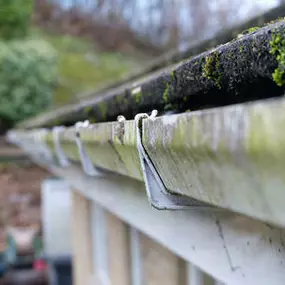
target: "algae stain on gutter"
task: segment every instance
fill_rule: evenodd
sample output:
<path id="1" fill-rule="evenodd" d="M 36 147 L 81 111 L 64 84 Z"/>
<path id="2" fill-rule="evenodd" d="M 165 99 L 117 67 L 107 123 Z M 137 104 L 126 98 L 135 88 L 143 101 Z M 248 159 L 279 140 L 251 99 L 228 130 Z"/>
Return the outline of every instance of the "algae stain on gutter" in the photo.
<path id="1" fill-rule="evenodd" d="M 182 194 L 186 193 L 191 194 L 195 193 L 195 197 L 199 198 L 203 197 L 208 200 L 215 201 L 225 201 L 225 195 L 219 186 L 231 184 L 231 176 L 226 177 L 227 181 L 224 180 L 223 176 L 225 172 L 230 174 L 232 170 L 237 171 L 240 176 L 239 164 L 244 165 L 244 142 L 247 132 L 248 118 L 243 106 L 236 106 L 225 111 L 222 108 L 221 112 L 195 112 L 191 114 L 163 117 L 152 123 L 148 123 L 149 130 L 147 130 L 148 135 L 145 138 L 148 150 L 167 187 Z M 212 189 L 213 178 L 216 182 L 215 189 Z M 147 138 L 153 136 L 151 141 Z"/>
<path id="2" fill-rule="evenodd" d="M 166 116 L 162 118 L 163 128 L 165 130 L 163 138 L 161 138 L 163 147 L 164 146 L 168 145 L 175 148 L 180 148 L 184 145 L 188 148 L 194 148 L 198 147 L 214 153 L 219 152 L 223 153 L 240 151 L 243 147 L 243 144 L 247 131 L 248 118 L 243 106 L 236 106 L 224 113 L 221 109 L 221 112 L 214 114 L 211 112 L 204 114 L 197 112 L 192 113 L 181 116 L 173 115 L 175 116 Z M 153 136 L 157 136 L 156 132 Z"/>
<path id="3" fill-rule="evenodd" d="M 285 104 L 274 104 L 270 107 L 273 109 L 269 109 L 261 105 L 257 106 L 249 113 L 249 117 L 248 128 L 249 126 L 248 136 L 246 140 L 246 145 L 247 153 L 256 170 L 260 173 L 258 180 L 264 189 L 271 188 L 272 191 L 271 198 L 275 197 L 278 201 L 279 192 L 285 187 L 284 168 L 285 164 L 284 159 L 285 155 L 285 151 L 284 147 L 285 143 L 285 133 L 281 131 L 285 122 L 285 111 L 284 113 Z M 267 204 L 266 197 L 263 198 L 265 204 Z"/>
<path id="4" fill-rule="evenodd" d="M 132 177 L 142 180 L 143 178 L 141 170 L 139 157 L 136 146 L 136 132 L 135 123 L 131 121 L 125 121 L 123 122 L 113 123 L 112 128 L 113 129 L 112 133 L 113 146 L 116 150 L 116 153 L 121 156 L 121 161 L 123 164 L 124 172 L 128 174 Z"/>
<path id="5" fill-rule="evenodd" d="M 164 131 L 162 136 L 160 139 L 163 146 L 164 148 L 167 144 L 168 146 L 173 139 L 174 131 L 176 129 L 177 123 L 177 115 L 167 115 L 162 117 L 162 128 L 166 131 Z"/>

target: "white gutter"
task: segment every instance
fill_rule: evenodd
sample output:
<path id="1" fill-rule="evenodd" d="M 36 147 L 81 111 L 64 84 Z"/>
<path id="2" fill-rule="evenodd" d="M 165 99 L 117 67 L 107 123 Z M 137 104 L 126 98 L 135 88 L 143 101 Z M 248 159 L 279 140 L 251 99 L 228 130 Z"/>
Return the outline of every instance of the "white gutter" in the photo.
<path id="1" fill-rule="evenodd" d="M 202 202 L 244 214 L 268 222 L 283 226 L 285 225 L 285 181 L 284 177 L 285 161 L 285 134 L 283 130 L 285 122 L 285 101 L 284 98 L 237 105 L 202 111 L 160 117 L 153 120 L 143 118 L 142 125 L 142 144 L 149 158 L 168 192 L 193 198 Z M 138 180 L 144 181 L 145 177 L 142 172 L 141 162 L 137 147 L 137 136 L 136 121 L 119 121 L 121 122 L 101 123 L 79 128 L 80 138 L 87 156 L 96 168 L 108 170 Z M 46 160 L 50 166 L 55 157 L 54 138 L 52 130 L 39 130 L 25 131 L 15 130 L 8 134 L 9 138 L 25 149 L 38 160 Z M 76 128 L 70 126 L 57 135 L 61 147 L 68 160 L 74 164 L 82 161 L 76 140 Z"/>

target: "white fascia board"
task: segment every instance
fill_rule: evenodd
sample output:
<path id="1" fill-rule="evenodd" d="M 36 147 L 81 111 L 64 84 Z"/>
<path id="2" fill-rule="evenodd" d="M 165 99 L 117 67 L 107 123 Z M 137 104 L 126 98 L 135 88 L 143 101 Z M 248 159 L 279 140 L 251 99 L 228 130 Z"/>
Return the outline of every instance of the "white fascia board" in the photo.
<path id="1" fill-rule="evenodd" d="M 117 175 L 98 178 L 88 177 L 77 168 L 73 167 L 66 169 L 51 167 L 51 171 L 66 180 L 72 188 L 80 192 L 88 198 L 99 204 L 138 230 L 144 233 L 165 246 L 174 253 L 197 266 L 217 279 L 227 284 L 235 285 L 246 284 L 250 285 L 254 284 L 265 285 L 271 284 L 278 285 L 284 284 L 285 266 L 285 230 L 249 218 L 225 211 L 209 210 L 201 211 L 197 210 L 175 211 L 159 211 L 150 207 L 145 196 L 144 184 L 138 181 Z"/>

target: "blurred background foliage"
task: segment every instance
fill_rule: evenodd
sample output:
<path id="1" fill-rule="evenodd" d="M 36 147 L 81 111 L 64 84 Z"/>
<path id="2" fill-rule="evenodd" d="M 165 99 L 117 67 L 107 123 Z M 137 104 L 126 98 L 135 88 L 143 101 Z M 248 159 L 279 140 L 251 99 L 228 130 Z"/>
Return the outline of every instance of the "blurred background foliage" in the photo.
<path id="1" fill-rule="evenodd" d="M 58 106 L 66 104 L 79 99 L 82 92 L 96 89 L 99 86 L 117 79 L 124 75 L 137 66 L 136 62 L 125 55 L 115 52 L 105 52 L 96 48 L 96 45 L 87 39 L 65 34 L 49 33 L 49 32 L 39 28 L 33 28 L 31 32 L 31 37 L 35 39 L 43 39 L 54 47 L 57 52 L 58 58 L 58 71 L 57 86 L 54 91 L 54 105 Z"/>
<path id="2" fill-rule="evenodd" d="M 50 1 L 22 0 L 20 4 L 18 0 L 0 0 L 0 127 L 1 133 L 19 121 L 53 107 L 65 104 L 77 99 L 76 94 L 93 89 L 105 83 L 119 78 L 137 66 L 134 60 L 118 52 L 112 52 L 101 50 L 90 39 L 71 34 L 50 30 L 46 27 L 39 24 L 36 20 L 40 12 L 37 8 L 39 4 L 52 5 Z"/>
<path id="3" fill-rule="evenodd" d="M 52 94 L 57 76 L 57 59 L 55 50 L 46 42 L 42 40 L 14 40 L 6 43 L 0 42 L 0 117 L 7 122 L 15 123 L 32 115 L 37 114 L 47 108 L 52 101 Z"/>
<path id="4" fill-rule="evenodd" d="M 20 5 L 19 0 L 0 0 L 0 97 L 0 127 L 1 133 L 19 121 L 25 119 L 46 109 L 51 104 L 53 89 L 56 84 L 57 74 L 57 65 L 56 52 L 52 46 L 47 42 L 43 40 L 31 40 L 29 37 L 30 26 L 34 8 L 32 0 L 23 0 Z"/>
<path id="5" fill-rule="evenodd" d="M 6 39 L 20 38 L 26 36 L 28 32 L 32 13 L 33 9 L 33 0 L 22 0 L 20 4 L 18 0 L 0 0 L 0 34 L 1 38 Z"/>

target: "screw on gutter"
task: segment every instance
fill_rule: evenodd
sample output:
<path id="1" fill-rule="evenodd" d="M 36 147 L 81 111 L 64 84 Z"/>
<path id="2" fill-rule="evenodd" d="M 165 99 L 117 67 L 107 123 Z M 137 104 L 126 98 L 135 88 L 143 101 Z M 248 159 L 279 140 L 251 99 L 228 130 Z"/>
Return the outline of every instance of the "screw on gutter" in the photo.
<path id="1" fill-rule="evenodd" d="M 82 122 L 77 122 L 75 125 L 75 135 L 76 133 L 75 141 L 77 145 L 81 163 L 83 170 L 88 176 L 97 176 L 101 174 L 95 168 L 91 159 L 87 152 L 83 143 L 81 140 L 79 129 L 82 128 L 86 128 L 90 127 L 90 122 L 87 120 L 86 120 Z"/>
<path id="2" fill-rule="evenodd" d="M 147 118 L 151 120 L 154 120 L 156 117 L 158 113 L 158 111 L 157 110 L 153 110 L 151 113 L 151 115 L 149 115 L 146 113 L 140 113 L 136 115 L 134 119 L 136 120 L 134 121 L 138 121 L 142 118 Z"/>
<path id="3" fill-rule="evenodd" d="M 127 121 L 126 120 L 126 119 L 123 115 L 119 115 L 117 118 L 117 120 L 119 123 Z"/>

